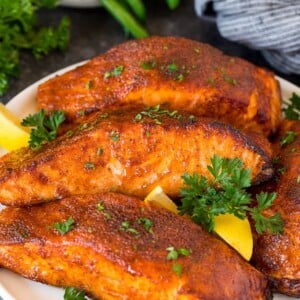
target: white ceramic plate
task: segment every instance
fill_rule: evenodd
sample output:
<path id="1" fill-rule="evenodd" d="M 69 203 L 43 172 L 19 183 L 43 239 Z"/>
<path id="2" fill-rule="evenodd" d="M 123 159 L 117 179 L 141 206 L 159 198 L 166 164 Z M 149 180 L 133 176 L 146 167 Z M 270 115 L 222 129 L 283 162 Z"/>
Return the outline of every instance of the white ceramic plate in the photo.
<path id="1" fill-rule="evenodd" d="M 25 279 L 18 275 L 4 269 L 0 269 L 0 296 L 5 300 L 59 300 L 63 300 L 63 289 L 53 287 Z M 35 99 L 38 85 L 42 82 L 56 75 L 64 73 L 69 70 L 74 68 L 79 65 L 85 62 L 81 62 L 56 72 L 44 78 L 25 89 L 11 100 L 7 105 L 8 108 L 20 118 L 23 118 L 30 113 L 34 113 L 36 109 Z M 281 86 L 283 99 L 288 99 L 294 91 L 300 95 L 300 88 L 281 78 L 278 78 Z M 292 298 L 282 295 L 276 294 L 273 300 L 291 300 Z"/>

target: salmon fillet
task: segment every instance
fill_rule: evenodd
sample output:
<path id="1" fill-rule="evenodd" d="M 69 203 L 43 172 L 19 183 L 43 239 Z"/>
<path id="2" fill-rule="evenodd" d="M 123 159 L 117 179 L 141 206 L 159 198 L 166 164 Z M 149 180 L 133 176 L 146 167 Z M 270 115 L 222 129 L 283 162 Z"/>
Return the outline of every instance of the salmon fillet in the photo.
<path id="1" fill-rule="evenodd" d="M 234 250 L 187 219 L 161 208 L 144 204 L 140 199 L 113 193 L 107 194 L 80 195 L 49 203 L 23 208 L 8 207 L 0 213 L 0 265 L 22 275 L 27 278 L 57 286 L 78 288 L 84 290 L 97 299 L 211 299 L 246 299 L 266 299 L 269 295 L 266 278 L 237 254 Z M 62 235 L 55 229 L 53 224 L 63 222 L 71 218 L 74 222 L 72 230 Z M 189 254 L 185 256 L 181 255 L 175 260 L 167 260 L 168 247 L 188 250 Z M 172 270 L 175 263 L 183 272 Z"/>
<path id="2" fill-rule="evenodd" d="M 111 191 L 116 191 L 141 197 L 145 197 L 158 183 L 171 197 L 178 197 L 183 182 L 181 177 L 185 172 L 198 174 L 211 178 L 207 168 L 214 154 L 229 158 L 240 158 L 244 163 L 244 168 L 251 168 L 252 183 L 256 183 L 268 179 L 273 173 L 269 143 L 266 139 L 259 135 L 248 137 L 228 125 L 210 119 L 196 118 L 186 113 L 159 108 L 163 113 L 154 118 L 151 110 L 157 108 L 131 108 L 95 114 L 88 119 L 75 130 L 60 137 L 38 150 L 33 150 L 26 148 L 8 154 L 0 158 L 0 203 L 7 205 L 26 205 L 65 197 L 70 195 Z"/>
<path id="3" fill-rule="evenodd" d="M 284 121 L 281 126 L 278 139 L 274 145 L 274 151 L 279 159 L 278 168 L 278 178 L 257 188 L 264 190 L 277 192 L 277 197 L 270 209 L 266 210 L 266 215 L 272 215 L 279 211 L 284 221 L 284 231 L 283 235 L 273 235 L 266 233 L 256 236 L 254 246 L 253 262 L 255 266 L 269 277 L 273 290 L 295 297 L 300 297 L 300 185 L 299 181 L 300 171 L 300 121 Z M 280 139 L 289 131 L 295 132 L 297 136 L 293 142 L 283 147 L 279 147 Z"/>
<path id="4" fill-rule="evenodd" d="M 174 109 L 186 109 L 196 115 L 210 117 L 227 122 L 240 129 L 252 130 L 267 135 L 275 131 L 281 119 L 281 102 L 279 86 L 273 74 L 246 61 L 239 58 L 226 56 L 220 51 L 206 44 L 179 37 L 153 37 L 129 41 L 115 47 L 71 71 L 55 77 L 40 85 L 38 89 L 37 99 L 38 107 L 50 112 L 57 110 L 64 110 L 69 120 L 73 121 L 82 114 L 105 109 L 109 107 L 127 105 L 132 103 L 153 106 L 157 104 L 167 103 Z"/>

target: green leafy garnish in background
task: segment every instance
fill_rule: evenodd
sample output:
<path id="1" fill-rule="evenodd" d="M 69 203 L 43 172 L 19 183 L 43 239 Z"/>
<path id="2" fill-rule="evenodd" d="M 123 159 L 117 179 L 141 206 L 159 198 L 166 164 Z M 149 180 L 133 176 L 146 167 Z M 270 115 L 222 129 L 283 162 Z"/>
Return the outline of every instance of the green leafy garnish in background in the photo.
<path id="1" fill-rule="evenodd" d="M 231 159 L 221 158 L 217 155 L 214 155 L 211 160 L 211 165 L 207 167 L 213 178 L 211 181 L 207 178 L 194 173 L 193 175 L 185 174 L 182 176 L 185 185 L 181 190 L 182 203 L 179 209 L 181 214 L 189 214 L 194 222 L 200 224 L 210 232 L 214 230 L 214 217 L 221 214 L 230 213 L 241 219 L 245 219 L 248 212 L 255 222 L 256 232 L 261 233 L 268 230 L 272 233 L 282 233 L 283 229 L 283 222 L 280 214 L 276 214 L 268 218 L 263 215 L 262 211 L 269 207 L 273 202 L 276 197 L 276 193 L 263 193 L 256 195 L 257 207 L 250 207 L 252 201 L 251 196 L 245 189 L 250 186 L 250 169 L 244 169 L 242 161 L 238 159 Z"/>
<path id="2" fill-rule="evenodd" d="M 293 93 L 291 97 L 289 98 L 289 102 L 286 101 L 287 107 L 283 108 L 284 113 L 286 118 L 292 120 L 299 120 L 300 118 L 300 97 L 298 94 L 294 93 Z"/>
<path id="3" fill-rule="evenodd" d="M 56 138 L 58 129 L 65 119 L 64 111 L 56 111 L 52 112 L 48 117 L 43 109 L 38 112 L 34 114 L 31 114 L 22 120 L 21 125 L 28 127 L 32 127 L 30 134 L 29 145 L 32 149 L 37 149 L 45 143 L 53 140 Z"/>
<path id="4" fill-rule="evenodd" d="M 38 22 L 37 11 L 41 8 L 54 8 L 59 0 L 1 0 L 0 3 L 0 97 L 4 94 L 8 88 L 10 77 L 19 77 L 19 56 L 20 50 L 30 50 L 37 59 L 47 54 L 54 49 L 65 50 L 69 41 L 69 30 L 70 22 L 68 18 L 64 17 L 56 29 L 50 27 L 46 28 L 38 28 L 37 23 Z"/>
<path id="5" fill-rule="evenodd" d="M 140 38 L 147 37 L 149 34 L 142 24 L 140 23 L 145 21 L 146 17 L 146 9 L 143 0 L 99 0 L 99 2 L 124 28 L 125 32 L 131 35 L 135 38 Z M 179 6 L 181 0 L 165 0 L 167 5 L 168 5 L 169 9 L 173 10 Z"/>

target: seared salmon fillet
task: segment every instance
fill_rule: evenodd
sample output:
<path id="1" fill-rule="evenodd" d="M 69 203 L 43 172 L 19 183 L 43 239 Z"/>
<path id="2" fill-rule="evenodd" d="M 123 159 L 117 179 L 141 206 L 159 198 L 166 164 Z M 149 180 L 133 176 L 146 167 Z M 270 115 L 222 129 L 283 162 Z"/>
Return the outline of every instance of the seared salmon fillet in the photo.
<path id="1" fill-rule="evenodd" d="M 73 121 L 82 114 L 105 109 L 109 107 L 140 103 L 150 106 L 166 103 L 173 109 L 186 109 L 196 115 L 210 117 L 227 122 L 238 128 L 259 132 L 267 136 L 276 130 L 281 119 L 281 102 L 279 86 L 273 74 L 246 61 L 239 58 L 226 56 L 220 51 L 207 44 L 179 37 L 153 37 L 129 41 L 115 47 L 71 71 L 55 77 L 40 85 L 38 89 L 37 99 L 38 107 L 50 112 L 57 110 L 64 110 L 69 120 Z"/>
<path id="2" fill-rule="evenodd" d="M 98 299 L 223 299 L 256 299 L 266 299 L 269 295 L 266 278 L 237 254 L 234 250 L 187 219 L 161 208 L 148 205 L 136 198 L 114 193 L 106 194 L 80 195 L 49 203 L 28 207 L 19 208 L 9 207 L 0 213 L 0 265 L 22 275 L 27 278 L 57 286 L 74 287 L 85 290 L 88 294 Z M 184 255 L 179 255 L 177 259 L 168 259 L 168 254 L 173 249 L 183 249 Z M 57 228 L 68 219 L 71 226 L 69 231 L 60 233 Z"/>
<path id="3" fill-rule="evenodd" d="M 75 130 L 67 133 L 38 150 L 33 150 L 26 148 L 8 154 L 0 158 L 0 203 L 7 205 L 26 205 L 65 197 L 70 195 L 111 191 L 116 191 L 141 197 L 146 196 L 153 188 L 159 184 L 169 196 L 178 197 L 183 182 L 181 177 L 185 172 L 196 173 L 211 178 L 206 166 L 211 164 L 210 160 L 215 153 L 221 157 L 234 158 L 240 158 L 244 163 L 245 168 L 251 168 L 252 183 L 256 183 L 268 179 L 273 173 L 269 143 L 260 135 L 248 137 L 230 126 L 210 119 L 202 118 L 196 118 L 183 112 L 173 111 L 158 106 L 151 108 L 131 108 L 94 114 Z"/>
<path id="4" fill-rule="evenodd" d="M 277 192 L 277 197 L 272 205 L 265 213 L 269 215 L 280 213 L 284 221 L 284 231 L 283 235 L 274 235 L 266 233 L 256 236 L 254 246 L 253 262 L 255 266 L 268 276 L 272 285 L 272 290 L 292 296 L 300 297 L 300 185 L 299 181 L 300 171 L 300 121 L 284 121 L 281 126 L 278 139 L 274 146 L 274 152 L 277 153 L 278 169 L 278 178 L 269 183 L 264 184 L 258 188 L 262 190 L 273 191 Z M 293 132 L 297 135 L 292 143 L 280 146 L 283 140 L 282 138 L 287 136 L 287 132 Z"/>

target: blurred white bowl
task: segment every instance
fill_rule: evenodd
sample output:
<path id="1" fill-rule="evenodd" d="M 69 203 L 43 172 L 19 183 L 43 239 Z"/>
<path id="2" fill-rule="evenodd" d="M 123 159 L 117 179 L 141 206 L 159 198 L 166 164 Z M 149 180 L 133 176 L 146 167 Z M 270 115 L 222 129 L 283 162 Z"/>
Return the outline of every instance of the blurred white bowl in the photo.
<path id="1" fill-rule="evenodd" d="M 92 7 L 96 7 L 100 6 L 100 1 L 98 0 L 61 0 L 60 3 L 60 5 L 65 6 L 74 7 L 83 8 Z"/>

